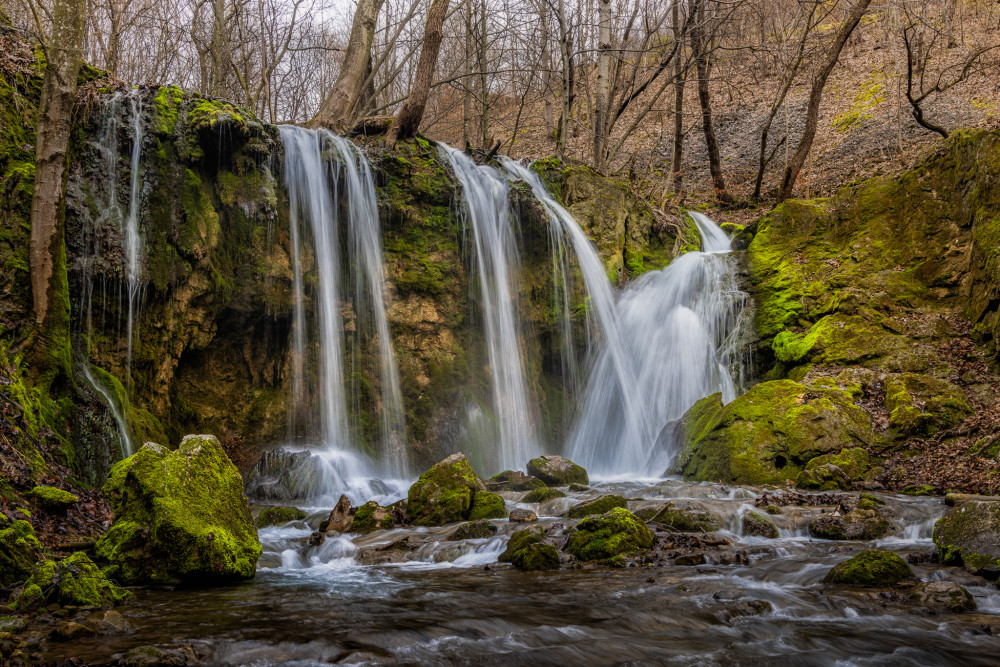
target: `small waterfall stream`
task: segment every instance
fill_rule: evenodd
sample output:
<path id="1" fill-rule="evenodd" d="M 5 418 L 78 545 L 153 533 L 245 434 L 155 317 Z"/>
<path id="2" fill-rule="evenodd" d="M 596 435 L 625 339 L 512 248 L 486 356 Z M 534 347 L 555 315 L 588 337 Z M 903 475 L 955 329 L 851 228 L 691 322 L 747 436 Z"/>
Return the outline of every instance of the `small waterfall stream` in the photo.
<path id="1" fill-rule="evenodd" d="M 141 99 L 136 90 L 130 97 L 132 120 L 132 146 L 130 160 L 130 184 L 128 212 L 123 222 L 123 243 L 127 264 L 127 285 L 128 309 L 127 332 L 127 362 L 126 385 L 131 385 L 131 370 L 133 350 L 133 331 L 135 312 L 138 308 L 139 294 L 141 287 L 141 281 L 143 242 L 139 230 L 140 190 L 141 186 L 140 171 L 140 163 L 143 132 Z"/>

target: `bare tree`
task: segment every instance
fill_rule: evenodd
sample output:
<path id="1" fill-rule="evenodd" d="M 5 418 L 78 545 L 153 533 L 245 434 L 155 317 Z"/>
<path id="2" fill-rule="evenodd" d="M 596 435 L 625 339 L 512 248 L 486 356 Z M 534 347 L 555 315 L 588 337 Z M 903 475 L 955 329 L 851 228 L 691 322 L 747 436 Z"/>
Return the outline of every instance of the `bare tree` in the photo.
<path id="1" fill-rule="evenodd" d="M 391 145 L 400 139 L 406 139 L 415 136 L 424 113 L 436 66 L 442 38 L 442 27 L 447 14 L 449 0 L 432 0 L 428 13 L 421 52 L 412 89 L 406 101 L 398 114 L 386 142 Z"/>

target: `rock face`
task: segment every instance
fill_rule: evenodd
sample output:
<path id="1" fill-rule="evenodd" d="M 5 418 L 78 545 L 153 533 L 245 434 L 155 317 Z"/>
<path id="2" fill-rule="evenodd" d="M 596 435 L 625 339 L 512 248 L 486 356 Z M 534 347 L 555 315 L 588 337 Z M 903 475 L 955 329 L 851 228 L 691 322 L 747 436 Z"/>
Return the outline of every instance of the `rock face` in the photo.
<path id="1" fill-rule="evenodd" d="M 42 556 L 42 548 L 34 533 L 31 524 L 23 520 L 10 521 L 5 515 L 0 514 L 0 585 L 5 587 L 24 580 L 31 574 L 33 566 Z"/>
<path id="2" fill-rule="evenodd" d="M 606 494 L 594 499 L 581 502 L 569 509 L 565 515 L 569 518 L 581 518 L 592 515 L 599 514 L 603 514 L 614 508 L 620 508 L 627 509 L 627 502 L 621 495 Z"/>
<path id="3" fill-rule="evenodd" d="M 653 544 L 653 535 L 642 521 L 626 509 L 615 508 L 605 514 L 588 517 L 579 523 L 567 542 L 566 549 L 580 560 L 588 561 L 609 559 L 651 548 Z"/>
<path id="4" fill-rule="evenodd" d="M 129 583 L 170 581 L 211 582 L 252 578 L 261 549 L 239 473 L 230 461 L 214 436 L 186 436 L 174 452 L 148 442 L 134 455 L 116 464 L 104 489 L 114 513 L 114 524 L 96 546 L 100 557 L 118 565 L 121 579 Z"/>
<path id="5" fill-rule="evenodd" d="M 506 516 L 502 498 L 491 492 L 487 492 L 464 454 L 456 453 L 439 462 L 423 474 L 409 489 L 407 501 L 407 512 L 411 522 L 419 526 L 438 526 L 469 519 L 502 518 Z"/>
<path id="6" fill-rule="evenodd" d="M 589 481 L 589 476 L 584 468 L 561 456 L 549 455 L 544 455 L 530 460 L 527 464 L 527 473 L 539 479 L 547 485 L 551 487 L 568 486 L 574 483 L 588 485 Z"/>
<path id="7" fill-rule="evenodd" d="M 971 571 L 1000 572 L 1000 502 L 967 502 L 951 510 L 934 524 L 933 539 L 939 551 L 942 562 L 949 564 L 962 564 Z"/>
<path id="8" fill-rule="evenodd" d="M 129 598 L 131 593 L 109 581 L 98 567 L 81 551 L 59 561 L 44 561 L 37 566 L 14 601 L 15 608 L 37 607 L 52 603 L 77 606 L 108 607 L 117 605 Z"/>
<path id="9" fill-rule="evenodd" d="M 824 579 L 823 583 L 864 587 L 889 587 L 907 579 L 911 579 L 915 576 L 908 564 L 895 552 L 880 550 L 865 550 L 848 560 L 833 567 Z"/>

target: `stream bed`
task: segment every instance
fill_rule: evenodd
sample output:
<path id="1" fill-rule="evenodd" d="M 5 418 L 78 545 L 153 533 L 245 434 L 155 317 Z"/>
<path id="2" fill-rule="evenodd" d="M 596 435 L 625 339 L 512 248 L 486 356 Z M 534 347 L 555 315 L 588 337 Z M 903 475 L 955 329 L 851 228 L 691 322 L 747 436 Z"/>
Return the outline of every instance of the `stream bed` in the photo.
<path id="1" fill-rule="evenodd" d="M 534 505 L 518 504 L 521 493 L 503 493 L 509 510 L 519 506 L 535 510 L 541 522 L 566 521 L 555 516 L 576 502 L 603 493 L 620 493 L 635 511 L 670 500 L 678 507 L 714 512 L 727 526 L 716 534 L 733 543 L 724 549 L 704 551 L 706 562 L 698 565 L 641 565 L 622 569 L 584 568 L 534 573 L 520 572 L 496 561 L 511 533 L 525 526 L 497 520 L 498 533 L 491 538 L 447 541 L 454 527 L 383 530 L 363 536 L 328 537 L 320 546 L 309 546 L 308 537 L 330 508 L 318 506 L 308 520 L 260 530 L 264 551 L 255 580 L 234 586 L 204 589 L 139 589 L 134 603 L 119 609 L 138 630 L 132 634 L 47 644 L 46 661 L 73 656 L 98 665 L 116 654 L 143 645 L 188 646 L 205 665 L 425 664 L 532 665 L 672 664 L 681 665 L 996 665 L 1000 651 L 1000 591 L 992 583 L 961 570 L 914 558 L 913 571 L 923 581 L 950 580 L 965 586 L 976 599 L 976 612 L 931 614 L 887 591 L 846 589 L 821 583 L 829 568 L 864 548 L 888 548 L 905 557 L 931 554 L 933 523 L 946 509 L 941 499 L 881 495 L 894 533 L 876 542 L 825 541 L 808 537 L 807 522 L 833 508 L 789 506 L 771 517 L 781 533 L 777 539 L 740 536 L 740 516 L 751 509 L 759 490 L 668 480 L 595 482 L 588 491 Z M 405 538 L 406 550 L 390 548 Z"/>

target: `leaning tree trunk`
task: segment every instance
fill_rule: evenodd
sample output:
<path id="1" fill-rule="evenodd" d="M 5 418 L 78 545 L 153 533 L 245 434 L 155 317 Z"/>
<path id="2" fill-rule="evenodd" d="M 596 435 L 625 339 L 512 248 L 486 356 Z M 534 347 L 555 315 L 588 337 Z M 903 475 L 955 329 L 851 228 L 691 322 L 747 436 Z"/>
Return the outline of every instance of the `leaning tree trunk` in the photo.
<path id="1" fill-rule="evenodd" d="M 843 48 L 870 4 L 872 0 L 859 0 L 846 21 L 840 28 L 827 54 L 826 59 L 814 76 L 808 102 L 805 127 L 801 138 L 784 173 L 778 199 L 779 203 L 791 197 L 795 183 L 809 153 L 817 128 L 823 91 L 829 76 L 838 62 Z"/>
<path id="2" fill-rule="evenodd" d="M 371 50 L 375 32 L 377 17 L 384 0 L 359 0 L 353 20 L 351 33 L 338 76 L 330 93 L 311 122 L 313 128 L 321 125 L 336 126 L 349 125 L 353 119 L 364 92 L 364 85 L 371 66 Z"/>
<path id="3" fill-rule="evenodd" d="M 38 336 L 34 346 L 36 376 L 44 387 L 60 372 L 69 372 L 69 301 L 63 228 L 68 149 L 81 55 L 86 13 L 86 0 L 56 0 L 54 4 L 51 35 L 47 45 L 47 61 L 36 124 L 36 158 L 34 188 L 31 209 L 30 263 L 34 316 Z"/>
<path id="4" fill-rule="evenodd" d="M 413 137 L 416 133 L 424 113 L 431 86 L 442 39 L 442 28 L 447 12 L 449 0 L 432 0 L 428 13 L 422 47 L 412 88 L 410 94 L 404 103 L 393 124 L 386 142 L 391 146 L 398 140 Z"/>
<path id="5" fill-rule="evenodd" d="M 709 51 L 704 34 L 703 14 L 699 13 L 696 26 L 692 32 L 694 38 L 696 53 L 696 64 L 698 79 L 698 94 L 702 115 L 702 122 L 709 162 L 710 172 L 717 198 L 723 202 L 733 201 L 727 191 L 721 165 L 721 156 L 713 124 L 709 83 L 710 70 Z"/>

